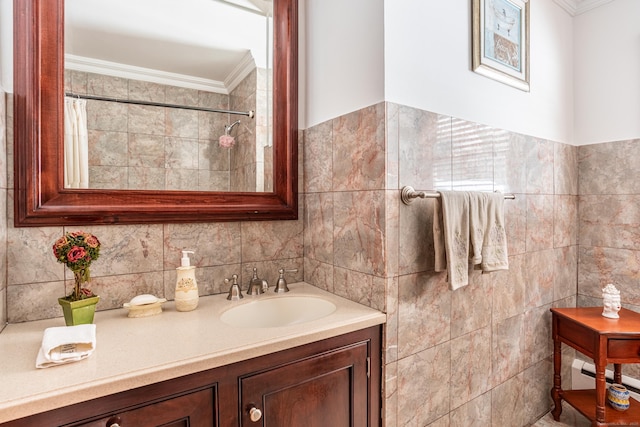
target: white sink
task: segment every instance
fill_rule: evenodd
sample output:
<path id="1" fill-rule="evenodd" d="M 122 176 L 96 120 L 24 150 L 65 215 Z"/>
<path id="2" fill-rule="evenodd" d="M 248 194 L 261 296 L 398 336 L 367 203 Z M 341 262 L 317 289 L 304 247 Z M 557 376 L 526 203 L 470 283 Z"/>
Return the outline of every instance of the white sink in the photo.
<path id="1" fill-rule="evenodd" d="M 241 304 L 226 311 L 221 315 L 221 320 L 228 325 L 243 328 L 265 328 L 295 325 L 319 319 L 329 315 L 335 311 L 336 307 L 333 303 L 322 298 L 311 296 L 279 296 L 265 298 L 265 296 L 257 297 L 256 301 L 245 302 L 247 297 Z"/>

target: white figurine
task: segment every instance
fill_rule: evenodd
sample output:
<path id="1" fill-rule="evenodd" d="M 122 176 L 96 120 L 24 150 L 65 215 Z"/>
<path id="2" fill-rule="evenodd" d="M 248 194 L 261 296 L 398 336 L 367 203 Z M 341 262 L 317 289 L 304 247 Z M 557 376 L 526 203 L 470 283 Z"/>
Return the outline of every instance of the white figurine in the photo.
<path id="1" fill-rule="evenodd" d="M 604 288 L 602 289 L 604 310 L 603 311 L 602 316 L 609 318 L 615 319 L 619 318 L 618 312 L 621 308 L 620 297 L 620 292 L 613 284 L 609 284 Z"/>

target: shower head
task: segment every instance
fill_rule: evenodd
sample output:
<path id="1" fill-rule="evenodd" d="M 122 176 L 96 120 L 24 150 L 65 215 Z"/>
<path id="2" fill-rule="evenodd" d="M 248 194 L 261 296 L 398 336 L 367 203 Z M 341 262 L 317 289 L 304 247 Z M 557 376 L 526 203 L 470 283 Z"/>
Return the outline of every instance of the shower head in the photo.
<path id="1" fill-rule="evenodd" d="M 224 129 L 225 131 L 225 135 L 227 135 L 228 136 L 231 131 L 236 125 L 240 124 L 240 120 L 238 120 L 236 121 L 230 125 L 225 125 Z"/>

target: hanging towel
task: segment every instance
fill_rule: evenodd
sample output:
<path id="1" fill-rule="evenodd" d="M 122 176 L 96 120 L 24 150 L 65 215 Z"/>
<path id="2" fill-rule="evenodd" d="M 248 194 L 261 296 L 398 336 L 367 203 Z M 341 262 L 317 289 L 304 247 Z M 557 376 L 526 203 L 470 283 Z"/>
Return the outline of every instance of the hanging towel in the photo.
<path id="1" fill-rule="evenodd" d="M 507 242 L 504 224 L 504 197 L 502 193 L 475 193 L 470 193 L 470 216 L 471 244 L 472 248 L 470 260 L 471 264 L 485 272 L 490 272 L 500 270 L 508 270 L 508 259 Z"/>
<path id="2" fill-rule="evenodd" d="M 96 348 L 96 324 L 88 324 L 86 325 L 81 325 L 62 327 L 53 327 L 45 329 L 43 336 L 42 343 L 37 356 L 36 368 L 44 368 L 77 361 L 82 360 L 90 356 Z"/>
<path id="3" fill-rule="evenodd" d="M 460 192 L 440 191 L 442 219 L 442 233 L 444 244 L 444 252 L 446 259 L 446 269 L 449 283 L 452 291 L 468 284 L 469 266 L 470 237 L 469 192 Z M 434 216 L 434 236 L 435 234 L 435 224 L 439 209 L 436 209 Z M 443 266 L 441 261 L 438 267 L 443 271 Z M 439 253 L 438 248 L 435 253 Z"/>

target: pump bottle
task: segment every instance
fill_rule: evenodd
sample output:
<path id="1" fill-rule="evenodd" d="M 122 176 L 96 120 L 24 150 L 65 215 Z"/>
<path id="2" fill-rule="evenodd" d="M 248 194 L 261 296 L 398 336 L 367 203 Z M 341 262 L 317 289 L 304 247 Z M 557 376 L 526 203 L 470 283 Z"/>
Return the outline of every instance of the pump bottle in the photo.
<path id="1" fill-rule="evenodd" d="M 189 254 L 194 254 L 194 251 L 182 250 L 181 266 L 176 268 L 177 276 L 175 291 L 175 303 L 177 311 L 185 312 L 194 310 L 197 306 L 199 301 L 199 296 L 197 284 L 195 276 L 195 266 L 191 266 L 190 261 Z"/>

